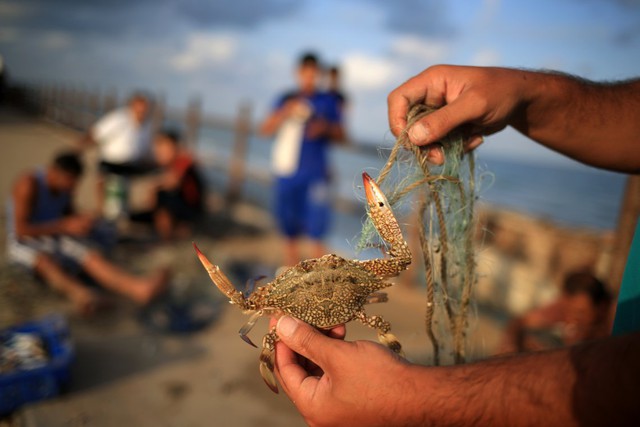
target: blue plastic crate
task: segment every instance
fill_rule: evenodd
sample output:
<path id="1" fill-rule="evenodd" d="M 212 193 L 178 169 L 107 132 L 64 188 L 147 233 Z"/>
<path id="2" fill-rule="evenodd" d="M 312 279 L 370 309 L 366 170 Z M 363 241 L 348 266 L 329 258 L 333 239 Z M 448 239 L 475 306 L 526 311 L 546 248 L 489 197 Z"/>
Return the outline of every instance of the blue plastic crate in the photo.
<path id="1" fill-rule="evenodd" d="M 56 396 L 70 381 L 70 367 L 74 357 L 74 352 L 70 337 L 68 325 L 64 317 L 59 315 L 51 315 L 37 321 L 27 323 L 1 331 L 0 337 L 14 332 L 34 333 L 41 337 L 49 357 L 49 363 L 42 367 L 30 370 L 20 370 L 0 375 L 0 415 L 8 414 L 24 404 Z"/>

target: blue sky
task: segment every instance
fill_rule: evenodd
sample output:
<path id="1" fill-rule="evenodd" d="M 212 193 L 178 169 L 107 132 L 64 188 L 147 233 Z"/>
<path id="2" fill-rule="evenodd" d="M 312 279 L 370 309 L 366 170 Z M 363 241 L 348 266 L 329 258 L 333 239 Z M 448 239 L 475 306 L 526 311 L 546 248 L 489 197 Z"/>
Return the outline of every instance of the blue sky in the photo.
<path id="1" fill-rule="evenodd" d="M 343 66 L 344 87 L 352 102 L 348 125 L 353 137 L 382 145 L 391 143 L 386 124 L 386 94 L 400 83 L 431 64 L 446 63 L 556 69 L 596 80 L 624 79 L 640 75 L 640 0 L 552 0 L 522 1 L 492 0 L 423 1 L 347 0 L 303 1 L 287 0 L 213 1 L 203 0 L 0 0 L 0 49 L 13 79 L 41 83 L 55 82 L 104 89 L 117 87 L 121 95 L 136 87 L 164 94 L 170 106 L 183 107 L 191 95 L 200 95 L 206 111 L 231 117 L 242 100 L 252 101 L 258 118 L 264 115 L 278 93 L 291 87 L 295 59 L 302 50 L 315 49 L 326 62 Z M 492 155 L 550 161 L 558 158 L 509 131 L 493 137 L 482 149 Z"/>

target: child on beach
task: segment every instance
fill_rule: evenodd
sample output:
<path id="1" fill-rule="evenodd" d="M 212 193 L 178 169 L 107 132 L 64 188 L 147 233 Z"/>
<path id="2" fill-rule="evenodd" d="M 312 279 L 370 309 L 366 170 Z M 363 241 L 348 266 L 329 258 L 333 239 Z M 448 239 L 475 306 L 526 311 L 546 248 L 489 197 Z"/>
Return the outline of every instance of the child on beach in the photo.
<path id="1" fill-rule="evenodd" d="M 328 230 L 330 213 L 328 152 L 331 141 L 344 141 L 345 133 L 342 125 L 341 108 L 336 97 L 318 90 L 317 82 L 321 74 L 318 58 L 309 52 L 301 57 L 297 70 L 298 88 L 283 95 L 278 99 L 273 110 L 261 125 L 260 132 L 263 136 L 272 136 L 277 134 L 273 154 L 273 168 L 276 176 L 275 191 L 275 214 L 281 233 L 286 237 L 285 265 L 293 265 L 300 261 L 298 238 L 305 233 L 314 243 L 313 256 L 318 257 L 326 253 L 322 240 Z"/>
<path id="2" fill-rule="evenodd" d="M 164 130 L 157 135 L 153 143 L 153 152 L 155 160 L 160 169 L 160 174 L 155 184 L 155 190 L 153 191 L 150 211 L 136 214 L 132 218 L 152 222 L 157 233 L 164 240 L 187 236 L 190 232 L 191 225 L 200 217 L 204 209 L 204 184 L 193 157 L 181 147 L 179 132 L 172 130 Z"/>
<path id="3" fill-rule="evenodd" d="M 52 288 L 70 299 L 79 313 L 86 315 L 94 313 L 101 305 L 102 299 L 92 290 L 80 281 L 72 271 L 81 269 L 103 287 L 120 294 L 142 305 L 146 304 L 165 290 L 168 278 L 168 271 L 162 269 L 149 276 L 135 276 L 126 272 L 103 257 L 90 237 L 96 220 L 91 216 L 75 212 L 72 205 L 73 195 L 83 171 L 83 166 L 76 153 L 65 152 L 57 155 L 51 164 L 46 167 L 24 173 L 14 182 L 11 199 L 8 204 L 8 216 L 7 251 L 9 260 L 32 270 Z"/>

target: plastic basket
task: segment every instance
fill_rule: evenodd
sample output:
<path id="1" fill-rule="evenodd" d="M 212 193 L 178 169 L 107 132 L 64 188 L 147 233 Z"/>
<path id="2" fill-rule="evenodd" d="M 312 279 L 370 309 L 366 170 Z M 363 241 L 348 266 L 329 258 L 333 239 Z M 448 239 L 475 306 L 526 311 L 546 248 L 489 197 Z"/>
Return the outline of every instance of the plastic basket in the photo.
<path id="1" fill-rule="evenodd" d="M 0 337 L 16 332 L 31 333 L 37 334 L 43 341 L 49 356 L 49 363 L 39 368 L 28 370 L 19 370 L 4 374 L 0 374 L 0 415 L 7 415 L 25 403 L 38 401 L 58 395 L 64 387 L 68 385 L 70 378 L 70 367 L 74 357 L 73 347 L 71 343 L 68 325 L 64 317 L 57 315 L 51 315 L 37 321 L 27 323 L 0 331 Z"/>

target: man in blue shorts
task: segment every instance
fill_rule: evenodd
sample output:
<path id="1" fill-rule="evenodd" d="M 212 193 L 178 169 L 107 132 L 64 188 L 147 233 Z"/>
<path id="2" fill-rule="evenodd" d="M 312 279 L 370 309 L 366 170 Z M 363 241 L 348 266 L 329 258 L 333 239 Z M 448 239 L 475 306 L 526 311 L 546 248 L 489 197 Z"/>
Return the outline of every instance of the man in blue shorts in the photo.
<path id="1" fill-rule="evenodd" d="M 260 131 L 263 136 L 276 136 L 274 143 L 272 164 L 276 178 L 275 214 L 280 230 L 286 238 L 285 265 L 293 265 L 300 261 L 299 245 L 298 238 L 303 235 L 310 237 L 314 243 L 312 256 L 319 257 L 326 252 L 322 240 L 328 230 L 330 215 L 330 204 L 328 187 L 329 177 L 328 157 L 330 142 L 335 141 L 344 141 L 345 135 L 341 118 L 340 108 L 334 96 L 318 90 L 317 83 L 321 70 L 318 59 L 314 54 L 308 53 L 301 57 L 297 71 L 298 87 L 280 97 L 271 113 L 262 124 Z"/>

